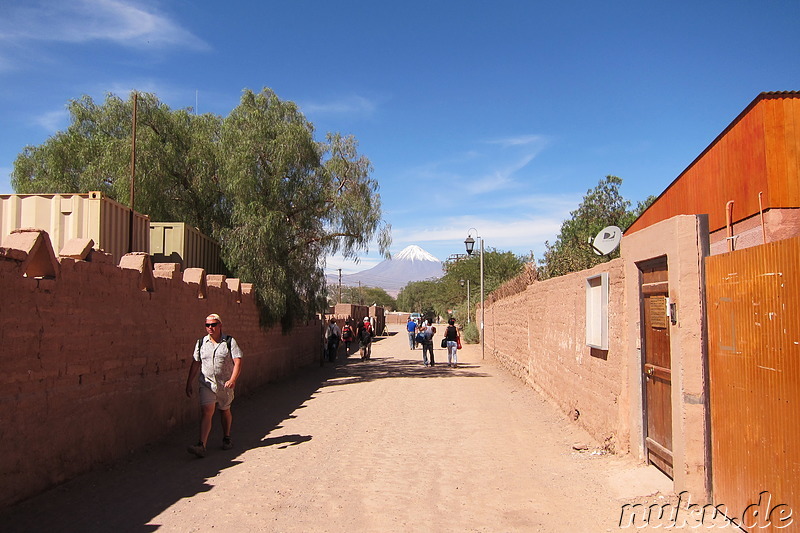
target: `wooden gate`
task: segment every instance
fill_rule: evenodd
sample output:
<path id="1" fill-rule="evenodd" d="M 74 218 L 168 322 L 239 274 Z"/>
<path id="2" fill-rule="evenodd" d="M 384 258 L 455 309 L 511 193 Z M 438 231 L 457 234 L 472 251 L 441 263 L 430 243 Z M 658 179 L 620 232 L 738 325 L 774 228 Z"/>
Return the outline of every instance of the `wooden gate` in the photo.
<path id="1" fill-rule="evenodd" d="M 664 256 L 638 264 L 641 275 L 641 305 L 643 316 L 642 342 L 643 348 L 643 363 L 642 367 L 644 384 L 645 440 L 648 462 L 655 465 L 669 476 L 673 478 L 672 407 L 670 332 L 671 325 L 667 311 L 667 306 L 669 290 L 667 258 Z"/>
<path id="2" fill-rule="evenodd" d="M 778 511 L 768 514 L 782 504 L 792 509 L 794 523 L 784 531 L 800 529 L 800 281 L 800 237 L 706 258 L 706 291 L 708 315 L 710 412 L 711 418 L 713 496 L 716 504 L 724 504 L 733 516 L 761 507 L 761 512 L 750 517 L 751 530 L 767 531 L 778 526 Z"/>

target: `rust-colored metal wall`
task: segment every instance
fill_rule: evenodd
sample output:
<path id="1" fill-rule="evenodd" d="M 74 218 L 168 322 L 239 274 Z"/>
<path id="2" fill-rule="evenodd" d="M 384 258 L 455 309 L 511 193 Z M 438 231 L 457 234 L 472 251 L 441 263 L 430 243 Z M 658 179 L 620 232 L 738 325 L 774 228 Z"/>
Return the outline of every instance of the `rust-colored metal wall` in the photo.
<path id="1" fill-rule="evenodd" d="M 787 207 L 800 207 L 800 92 L 762 93 L 720 134 L 627 230 L 625 234 L 631 234 L 662 220 L 681 214 L 709 214 L 709 231 L 715 231 L 726 226 L 726 203 L 733 199 L 732 216 L 734 223 L 759 213 L 759 192 L 763 192 L 761 200 L 763 209 Z"/>
<path id="2" fill-rule="evenodd" d="M 788 505 L 799 521 L 800 504 L 800 352 L 800 238 L 793 238 L 706 258 L 706 284 L 708 308 L 709 363 L 713 494 L 715 503 L 725 505 L 734 516 L 740 516 L 752 504 L 759 504 L 760 493 L 767 490 L 771 498 L 770 508 L 750 520 L 760 532 L 776 528 L 777 514 L 773 513 L 771 526 L 767 514 L 778 505 Z"/>

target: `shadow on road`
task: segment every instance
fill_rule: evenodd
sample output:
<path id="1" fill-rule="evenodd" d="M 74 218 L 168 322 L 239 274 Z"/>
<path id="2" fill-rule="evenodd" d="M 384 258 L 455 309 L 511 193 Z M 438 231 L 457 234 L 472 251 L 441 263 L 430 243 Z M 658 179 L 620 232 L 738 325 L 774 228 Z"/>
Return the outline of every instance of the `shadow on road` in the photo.
<path id="1" fill-rule="evenodd" d="M 177 502 L 216 489 L 212 481 L 220 472 L 243 463 L 239 455 L 244 451 L 261 447 L 273 447 L 277 452 L 310 441 L 313 435 L 288 435 L 268 437 L 285 420 L 296 417 L 295 412 L 325 387 L 391 378 L 419 378 L 484 377 L 489 375 L 477 371 L 478 365 L 465 365 L 457 369 L 448 368 L 446 364 L 438 364 L 434 368 L 422 366 L 420 350 L 409 353 L 419 361 L 380 356 L 363 362 L 357 357 L 358 345 L 353 343 L 350 357 L 345 357 L 343 346 L 336 364 L 327 363 L 322 367 L 311 366 L 303 370 L 301 375 L 287 381 L 268 384 L 259 390 L 237 398 L 233 406 L 234 424 L 234 450 L 220 450 L 221 436 L 218 421 L 215 417 L 206 459 L 197 459 L 186 452 L 186 446 L 196 442 L 196 425 L 177 429 L 159 442 L 132 453 L 128 458 L 97 469 L 17 505 L 0 511 L 3 532 L 78 531 L 152 532 L 160 527 L 149 522 Z M 208 513 L 218 512 L 209 508 Z"/>
<path id="2" fill-rule="evenodd" d="M 391 357 L 374 357 L 368 361 L 361 361 L 357 354 L 346 359 L 341 356 L 337 361 L 334 374 L 323 386 L 374 381 L 379 379 L 396 378 L 442 378 L 489 377 L 486 373 L 478 371 L 480 367 L 474 364 L 461 364 L 456 368 L 451 368 L 447 366 L 444 350 L 434 355 L 442 357 L 444 364 L 438 358 L 434 367 L 427 367 L 422 364 L 421 350 L 414 350 L 414 355 L 419 357 L 419 360 L 399 359 Z"/>
<path id="3" fill-rule="evenodd" d="M 234 427 L 234 449 L 227 451 L 221 449 L 221 433 L 217 416 L 209 440 L 207 457 L 199 459 L 186 453 L 186 447 L 196 441 L 197 427 L 193 424 L 188 427 L 177 429 L 159 442 L 132 453 L 128 458 L 97 469 L 17 505 L 0 511 L 3 532 L 36 532 L 40 531 L 79 532 L 91 531 L 146 532 L 158 530 L 158 525 L 148 523 L 176 502 L 214 489 L 213 478 L 223 471 L 242 463 L 240 454 L 249 449 L 268 446 L 280 450 L 312 440 L 312 435 L 288 435 L 269 437 L 270 432 L 280 428 L 282 421 L 295 417 L 294 413 L 317 392 L 334 371 L 331 367 L 320 368 L 312 366 L 303 370 L 303 374 L 284 382 L 268 384 L 257 391 L 237 398 L 233 405 Z M 209 508 L 208 513 L 219 512 Z"/>

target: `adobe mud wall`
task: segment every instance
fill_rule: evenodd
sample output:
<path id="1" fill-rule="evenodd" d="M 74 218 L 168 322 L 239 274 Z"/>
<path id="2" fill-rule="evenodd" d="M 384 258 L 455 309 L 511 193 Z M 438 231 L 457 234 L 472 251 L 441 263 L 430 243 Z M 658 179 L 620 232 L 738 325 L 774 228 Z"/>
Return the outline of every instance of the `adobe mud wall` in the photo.
<path id="1" fill-rule="evenodd" d="M 486 353 L 491 354 L 513 373 L 551 401 L 567 416 L 583 427 L 601 444 L 614 451 L 626 453 L 629 447 L 629 428 L 627 423 L 628 395 L 625 379 L 627 375 L 624 295 L 624 271 L 622 259 L 617 259 L 588 270 L 542 281 L 534 281 L 522 292 L 487 304 L 485 323 Z M 604 272 L 609 273 L 608 332 L 609 348 L 606 352 L 591 348 L 585 343 L 586 279 Z"/>
<path id="2" fill-rule="evenodd" d="M 22 277 L 29 264 L 28 251 L 0 247 L 0 338 L 3 348 L 4 371 L 0 375 L 0 480 L 0 507 L 5 507 L 163 437 L 170 430 L 197 422 L 197 395 L 187 399 L 185 385 L 195 341 L 205 334 L 203 320 L 210 312 L 221 314 L 224 333 L 234 336 L 244 352 L 242 373 L 235 390 L 239 396 L 268 382 L 284 378 L 306 366 L 318 363 L 321 346 L 321 324 L 316 320 L 298 326 L 288 335 L 282 335 L 280 329 L 261 330 L 256 305 L 247 285 L 219 276 L 206 276 L 200 268 L 181 272 L 169 265 L 154 273 L 148 269 L 119 268 L 106 254 L 90 251 L 91 262 L 62 257 L 52 266 L 58 272 L 54 280 Z"/>

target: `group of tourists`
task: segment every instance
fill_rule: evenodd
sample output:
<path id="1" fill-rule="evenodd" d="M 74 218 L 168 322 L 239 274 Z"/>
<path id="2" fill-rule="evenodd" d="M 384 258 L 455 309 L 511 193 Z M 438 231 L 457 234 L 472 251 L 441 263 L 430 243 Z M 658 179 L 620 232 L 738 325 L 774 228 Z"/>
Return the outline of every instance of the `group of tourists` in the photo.
<path id="1" fill-rule="evenodd" d="M 356 338 L 359 342 L 362 362 L 371 359 L 371 348 L 372 340 L 375 335 L 375 330 L 370 317 L 364 317 L 363 321 L 359 324 L 354 334 L 351 324 L 351 320 L 347 319 L 340 330 L 335 318 L 330 318 L 329 324 L 326 327 L 324 335 L 325 357 L 329 362 L 335 362 L 338 352 L 340 341 L 344 341 L 346 353 L 349 354 L 351 342 Z"/>
<path id="2" fill-rule="evenodd" d="M 234 390 L 241 371 L 242 352 L 234 338 L 222 333 L 222 320 L 218 314 L 211 314 L 206 317 L 204 325 L 207 334 L 199 339 L 195 344 L 186 384 L 186 395 L 192 398 L 197 383 L 200 408 L 200 428 L 198 443 L 188 447 L 188 452 L 198 457 L 205 457 L 215 411 L 219 412 L 223 435 L 221 447 L 225 450 L 233 449 L 231 437 L 232 416 L 230 408 L 234 398 Z M 344 341 L 348 355 L 351 343 L 355 338 L 359 342 L 362 362 L 370 360 L 372 339 L 377 334 L 369 317 L 365 317 L 354 333 L 350 319 L 346 320 L 341 330 L 333 317 L 325 327 L 325 357 L 333 363 L 336 359 L 340 341 Z M 436 328 L 426 320 L 420 324 L 410 318 L 407 326 L 410 347 L 413 351 L 419 343 L 422 347 L 424 366 L 435 366 L 433 343 Z M 457 367 L 457 351 L 461 346 L 460 337 L 454 320 L 450 318 L 441 345 L 447 349 L 449 367 Z"/>
<path id="3" fill-rule="evenodd" d="M 421 345 L 422 349 L 423 364 L 426 366 L 435 366 L 434 351 L 434 343 L 433 339 L 436 332 L 436 327 L 431 324 L 425 319 L 420 325 L 410 317 L 406 325 L 408 335 L 410 350 L 417 349 L 417 345 Z M 461 348 L 460 337 L 454 318 L 450 318 L 440 347 L 447 349 L 448 359 L 448 366 L 453 368 L 457 367 L 457 350 Z"/>

